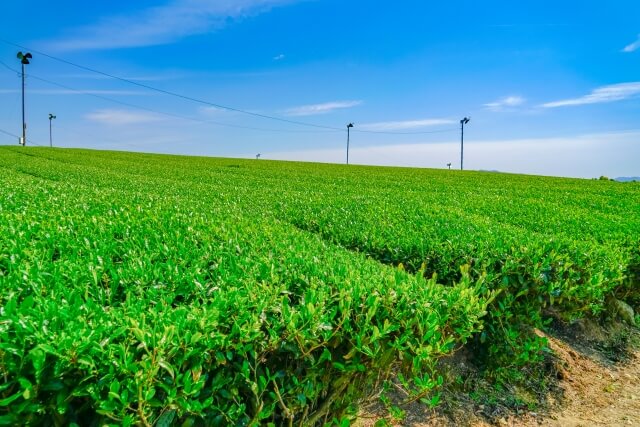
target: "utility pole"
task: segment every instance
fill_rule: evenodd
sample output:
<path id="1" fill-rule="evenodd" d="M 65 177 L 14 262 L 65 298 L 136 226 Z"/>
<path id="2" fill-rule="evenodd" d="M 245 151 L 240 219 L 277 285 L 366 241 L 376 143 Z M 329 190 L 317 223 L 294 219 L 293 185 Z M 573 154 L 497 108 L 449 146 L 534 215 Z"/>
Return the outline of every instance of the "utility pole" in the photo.
<path id="1" fill-rule="evenodd" d="M 346 163 L 348 166 L 349 162 L 349 152 L 350 134 L 350 129 L 354 127 L 354 125 L 353 123 L 349 123 L 347 126 L 347 150 Z"/>
<path id="2" fill-rule="evenodd" d="M 56 119 L 56 116 L 50 113 L 49 115 L 50 129 L 50 146 L 52 149 L 52 119 Z"/>
<path id="3" fill-rule="evenodd" d="M 25 110 L 25 65 L 31 64 L 28 60 L 32 58 L 32 54 L 28 53 L 24 54 L 21 51 L 17 53 L 17 58 L 21 61 L 22 71 L 21 75 L 22 77 L 22 138 L 21 143 L 24 147 L 26 143 L 26 133 Z"/>
<path id="4" fill-rule="evenodd" d="M 464 125 L 468 123 L 470 120 L 470 118 L 466 117 L 460 120 L 461 126 L 461 170 L 464 170 L 463 166 L 463 162 L 464 142 Z"/>

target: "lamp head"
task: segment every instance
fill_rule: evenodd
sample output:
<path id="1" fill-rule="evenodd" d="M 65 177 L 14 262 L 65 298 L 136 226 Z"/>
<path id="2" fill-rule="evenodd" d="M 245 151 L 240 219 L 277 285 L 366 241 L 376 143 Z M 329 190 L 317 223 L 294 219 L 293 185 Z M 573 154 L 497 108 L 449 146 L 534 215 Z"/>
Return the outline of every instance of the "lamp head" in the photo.
<path id="1" fill-rule="evenodd" d="M 462 125 L 463 124 L 467 124 L 470 120 L 470 118 L 466 117 L 464 118 L 460 121 Z"/>
<path id="2" fill-rule="evenodd" d="M 52 114 L 51 114 L 49 114 L 49 120 L 54 119 L 58 118 L 54 115 Z"/>
<path id="3" fill-rule="evenodd" d="M 354 126 L 354 124 L 353 123 L 349 123 L 347 126 L 347 128 L 353 128 Z"/>

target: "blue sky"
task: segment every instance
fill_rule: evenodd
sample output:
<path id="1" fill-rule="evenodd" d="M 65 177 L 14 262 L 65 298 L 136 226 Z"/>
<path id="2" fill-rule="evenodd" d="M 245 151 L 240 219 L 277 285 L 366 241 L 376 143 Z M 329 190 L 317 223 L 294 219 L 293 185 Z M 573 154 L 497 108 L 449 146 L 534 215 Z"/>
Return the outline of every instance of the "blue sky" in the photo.
<path id="1" fill-rule="evenodd" d="M 465 168 L 578 177 L 640 176 L 640 1 L 488 1 L 430 2 L 414 0 L 395 2 L 316 0 L 201 0 L 81 2 L 49 2 L 34 0 L 2 4 L 0 38 L 37 51 L 27 70 L 27 110 L 28 138 L 39 145 L 49 144 L 48 113 L 54 113 L 54 146 L 242 157 L 255 157 L 344 163 L 347 132 L 279 122 L 169 96 L 61 63 L 39 52 L 157 88 L 253 113 L 339 129 L 354 121 L 350 157 L 352 163 L 444 168 L 448 162 L 459 168 L 459 119 L 472 116 L 465 130 Z M 0 41 L 0 77 L 0 130 L 20 134 L 20 81 L 15 46 Z M 15 137 L 0 133 L 0 144 L 16 144 Z"/>

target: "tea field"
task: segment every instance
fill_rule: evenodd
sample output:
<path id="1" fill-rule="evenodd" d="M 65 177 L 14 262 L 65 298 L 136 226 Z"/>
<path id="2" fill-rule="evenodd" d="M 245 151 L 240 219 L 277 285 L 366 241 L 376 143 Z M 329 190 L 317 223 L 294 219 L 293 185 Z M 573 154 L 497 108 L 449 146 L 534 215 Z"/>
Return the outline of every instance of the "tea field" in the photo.
<path id="1" fill-rule="evenodd" d="M 541 361 L 547 343 L 533 331 L 546 326 L 550 313 L 568 319 L 601 315 L 612 298 L 640 307 L 640 184 L 489 173 L 334 165 L 39 148 L 0 147 L 0 425 L 298 425 L 347 424 L 360 399 L 379 389 L 393 371 L 410 399 L 437 406 L 444 380 L 437 361 L 467 346 L 486 367 L 488 378 L 517 380 L 519 369 Z"/>

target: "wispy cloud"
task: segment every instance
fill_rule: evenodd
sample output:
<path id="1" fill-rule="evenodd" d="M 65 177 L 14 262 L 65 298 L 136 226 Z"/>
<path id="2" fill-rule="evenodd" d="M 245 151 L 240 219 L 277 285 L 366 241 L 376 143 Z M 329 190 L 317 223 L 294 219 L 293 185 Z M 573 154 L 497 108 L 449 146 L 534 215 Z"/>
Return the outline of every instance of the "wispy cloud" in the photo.
<path id="1" fill-rule="evenodd" d="M 285 59 L 285 55 L 284 54 L 280 54 L 274 57 L 273 58 L 274 61 L 280 61 L 284 59 Z"/>
<path id="2" fill-rule="evenodd" d="M 191 35 L 203 34 L 220 29 L 232 20 L 237 20 L 265 12 L 274 7 L 293 3 L 300 0 L 172 0 L 164 5 L 148 8 L 136 13 L 105 18 L 96 23 L 72 30 L 70 35 L 49 44 L 51 48 L 61 51 L 72 51 L 94 49 L 107 49 L 149 46 L 167 44 Z"/>
<path id="3" fill-rule="evenodd" d="M 353 100 L 349 101 L 338 101 L 295 107 L 285 110 L 284 113 L 289 116 L 309 116 L 313 115 L 326 114 L 336 110 L 350 108 L 361 105 L 363 101 L 357 100 Z"/>
<path id="4" fill-rule="evenodd" d="M 640 49 L 640 35 L 639 35 L 637 40 L 634 42 L 624 47 L 622 51 L 626 53 L 634 52 L 635 51 L 639 49 Z"/>
<path id="5" fill-rule="evenodd" d="M 120 75 L 121 78 L 133 81 L 147 82 L 171 80 L 187 77 L 184 73 L 180 74 L 176 73 L 164 73 L 166 74 L 132 75 Z M 92 73 L 75 73 L 71 74 L 61 74 L 54 77 L 77 80 L 79 79 L 92 80 L 109 80 L 113 77 Z"/>
<path id="6" fill-rule="evenodd" d="M 108 95 L 131 96 L 147 96 L 151 94 L 149 92 L 137 91 L 118 90 L 80 89 L 76 90 L 66 89 L 30 89 L 27 93 L 37 95 Z M 19 93 L 20 89 L 0 89 L 0 93 Z"/>
<path id="7" fill-rule="evenodd" d="M 390 131 L 407 130 L 423 128 L 433 126 L 447 125 L 456 123 L 456 120 L 446 119 L 423 119 L 419 120 L 397 121 L 362 124 L 357 127 L 364 130 L 379 131 Z"/>
<path id="8" fill-rule="evenodd" d="M 636 144 L 640 136 L 640 129 L 626 132 L 612 132 L 583 135 L 578 134 L 564 137 L 535 138 L 503 140 L 476 140 L 465 146 L 465 167 L 470 170 L 496 170 L 508 172 L 580 177 L 590 178 L 605 175 L 613 177 L 620 176 L 637 176 L 640 172 L 636 159 L 640 156 L 640 145 Z M 350 150 L 350 159 L 353 164 L 447 168 L 447 163 L 452 163 L 452 168 L 459 168 L 459 142 L 443 140 L 439 142 L 380 145 L 357 145 Z M 344 147 L 333 148 L 272 152 L 263 153 L 265 158 L 271 159 L 339 163 L 344 162 Z"/>
<path id="9" fill-rule="evenodd" d="M 127 110 L 103 109 L 88 114 L 84 117 L 91 121 L 109 125 L 118 126 L 135 124 L 150 123 L 165 120 L 167 118 L 161 115 L 148 112 L 142 112 Z"/>
<path id="10" fill-rule="evenodd" d="M 211 106 L 205 106 L 203 107 L 199 107 L 198 110 L 201 115 L 212 116 L 218 116 L 224 113 L 228 113 L 229 111 L 222 108 Z"/>
<path id="11" fill-rule="evenodd" d="M 525 98 L 519 96 L 510 96 L 504 97 L 496 101 L 489 103 L 483 105 L 490 110 L 495 111 L 503 111 L 512 109 L 516 107 L 520 106 L 526 102 Z"/>
<path id="12" fill-rule="evenodd" d="M 547 103 L 540 105 L 544 108 L 554 108 L 568 106 L 575 106 L 591 104 L 606 103 L 624 100 L 640 95 L 640 82 L 628 82 L 600 87 L 593 90 L 590 94 L 577 98 L 562 100 Z"/>

